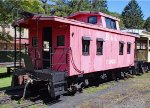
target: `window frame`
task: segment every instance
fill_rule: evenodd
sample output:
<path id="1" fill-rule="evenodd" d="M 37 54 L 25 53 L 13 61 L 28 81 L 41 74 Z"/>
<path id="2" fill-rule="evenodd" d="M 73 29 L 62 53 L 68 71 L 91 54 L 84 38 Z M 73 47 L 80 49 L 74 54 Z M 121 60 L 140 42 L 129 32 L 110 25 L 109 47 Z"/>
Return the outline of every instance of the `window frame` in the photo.
<path id="1" fill-rule="evenodd" d="M 96 38 L 96 55 L 103 55 L 103 48 L 104 42 L 103 38 Z M 98 43 L 100 43 L 101 47 L 101 51 L 98 51 Z"/>
<path id="2" fill-rule="evenodd" d="M 116 23 L 116 21 L 112 19 L 111 20 L 111 27 L 112 29 L 117 30 Z"/>
<path id="3" fill-rule="evenodd" d="M 127 54 L 131 54 L 131 42 L 127 42 Z"/>
<path id="4" fill-rule="evenodd" d="M 124 55 L 124 43 L 125 45 L 124 41 L 119 41 L 119 51 L 119 55 Z M 122 47 L 120 45 L 123 45 L 122 49 L 120 49 Z"/>
<path id="5" fill-rule="evenodd" d="M 106 28 L 117 30 L 117 28 L 116 21 L 113 19 L 106 17 L 105 18 Z"/>
<path id="6" fill-rule="evenodd" d="M 65 46 L 65 35 L 57 35 L 56 42 L 57 40 L 56 44 L 57 42 L 57 47 L 61 47 Z M 63 37 L 63 40 L 60 39 L 59 41 L 60 36 L 61 37 Z M 62 41 L 62 43 L 59 42 Z"/>
<path id="7" fill-rule="evenodd" d="M 82 39 L 82 55 L 86 55 L 86 56 L 90 55 L 90 43 L 91 39 L 92 38 L 83 36 Z M 86 50 L 88 51 L 83 50 L 86 48 L 84 48 L 86 44 L 87 48 Z"/>
<path id="8" fill-rule="evenodd" d="M 98 17 L 96 16 L 89 16 L 88 19 L 88 23 L 93 24 L 97 24 L 98 20 Z M 96 18 L 96 21 L 91 23 L 90 21 L 90 17 L 91 18 L 94 17 Z"/>

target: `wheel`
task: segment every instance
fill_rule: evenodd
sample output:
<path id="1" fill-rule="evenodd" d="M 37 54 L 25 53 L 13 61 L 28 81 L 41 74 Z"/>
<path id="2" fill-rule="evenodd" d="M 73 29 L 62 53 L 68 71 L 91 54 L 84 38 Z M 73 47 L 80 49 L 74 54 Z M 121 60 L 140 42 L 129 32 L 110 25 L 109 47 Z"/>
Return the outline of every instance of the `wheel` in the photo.
<path id="1" fill-rule="evenodd" d="M 112 80 L 117 81 L 118 81 L 117 74 L 116 72 L 112 72 L 111 74 L 112 76 Z"/>
<path id="2" fill-rule="evenodd" d="M 123 78 L 125 78 L 125 73 L 123 72 L 120 73 L 121 78 L 125 79 Z"/>
<path id="3" fill-rule="evenodd" d="M 102 73 L 104 74 L 100 75 L 100 79 L 103 84 L 105 82 L 108 81 L 108 78 L 106 73 Z"/>
<path id="4" fill-rule="evenodd" d="M 71 85 L 69 89 L 68 87 L 68 94 L 70 95 L 74 95 L 77 91 L 77 87 L 73 85 L 72 86 Z"/>
<path id="5" fill-rule="evenodd" d="M 89 84 L 89 80 L 87 79 L 84 80 L 85 87 L 87 87 Z"/>
<path id="6" fill-rule="evenodd" d="M 78 91 L 80 93 L 82 93 L 83 89 L 81 88 L 79 88 Z"/>

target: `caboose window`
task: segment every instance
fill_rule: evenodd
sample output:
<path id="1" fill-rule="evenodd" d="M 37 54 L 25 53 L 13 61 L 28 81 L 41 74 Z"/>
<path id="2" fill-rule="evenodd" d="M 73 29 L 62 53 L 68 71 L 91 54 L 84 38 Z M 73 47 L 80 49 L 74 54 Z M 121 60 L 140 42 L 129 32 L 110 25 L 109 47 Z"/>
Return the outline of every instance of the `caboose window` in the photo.
<path id="1" fill-rule="evenodd" d="M 140 50 L 144 50 L 147 49 L 147 45 L 146 41 L 143 41 L 136 43 L 136 48 Z"/>
<path id="2" fill-rule="evenodd" d="M 90 49 L 89 50 L 90 44 L 90 42 L 91 38 L 89 37 L 82 37 L 82 54 L 85 55 L 89 55 Z"/>
<path id="3" fill-rule="evenodd" d="M 119 55 L 123 55 L 124 43 L 125 42 L 121 41 L 119 43 Z"/>
<path id="4" fill-rule="evenodd" d="M 116 21 L 112 19 L 108 18 L 105 18 L 106 26 L 106 28 L 113 29 L 117 29 L 116 26 Z"/>
<path id="5" fill-rule="evenodd" d="M 38 45 L 38 41 L 37 37 L 32 37 L 32 45 L 33 47 L 37 47 Z"/>
<path id="6" fill-rule="evenodd" d="M 95 24 L 97 23 L 97 16 L 92 16 L 88 17 L 88 23 Z"/>
<path id="7" fill-rule="evenodd" d="M 131 52 L 131 43 L 129 42 L 127 42 L 127 54 L 130 54 Z"/>
<path id="8" fill-rule="evenodd" d="M 105 41 L 101 38 L 97 38 L 96 40 L 97 50 L 97 55 L 103 55 L 103 41 Z"/>
<path id="9" fill-rule="evenodd" d="M 57 46 L 64 46 L 65 40 L 65 39 L 64 35 L 59 35 L 61 36 L 57 36 Z"/>

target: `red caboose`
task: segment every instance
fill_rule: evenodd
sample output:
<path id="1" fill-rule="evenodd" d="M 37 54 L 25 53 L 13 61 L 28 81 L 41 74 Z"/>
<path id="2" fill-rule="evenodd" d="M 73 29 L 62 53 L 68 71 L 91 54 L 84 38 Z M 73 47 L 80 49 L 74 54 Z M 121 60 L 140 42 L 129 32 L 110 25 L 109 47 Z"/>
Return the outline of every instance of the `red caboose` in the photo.
<path id="1" fill-rule="evenodd" d="M 129 67 L 134 66 L 134 55 L 135 39 L 134 35 L 129 34 L 121 32 L 119 28 L 118 19 L 100 12 L 78 12 L 66 18 L 59 17 L 55 16 L 48 16 L 36 14 L 28 13 L 24 13 L 26 18 L 16 21 L 13 25 L 14 27 L 27 28 L 29 29 L 29 39 L 28 54 L 30 57 L 32 62 L 33 68 L 28 69 L 21 71 L 16 71 L 16 76 L 23 75 L 27 74 L 30 79 L 36 82 L 43 81 L 43 80 L 48 83 L 50 88 L 51 96 L 55 97 L 60 95 L 68 91 L 74 93 L 79 89 L 81 89 L 81 86 L 87 84 L 88 79 L 96 78 L 102 76 L 102 78 L 109 77 L 110 73 L 115 73 L 121 76 L 122 70 L 127 71 Z"/>

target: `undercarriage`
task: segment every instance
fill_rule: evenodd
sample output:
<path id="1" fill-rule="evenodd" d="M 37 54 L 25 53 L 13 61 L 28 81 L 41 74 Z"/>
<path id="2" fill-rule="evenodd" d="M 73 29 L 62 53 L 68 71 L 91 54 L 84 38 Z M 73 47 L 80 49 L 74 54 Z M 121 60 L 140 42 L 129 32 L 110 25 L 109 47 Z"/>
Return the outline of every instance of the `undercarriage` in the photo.
<path id="1" fill-rule="evenodd" d="M 49 69 L 35 70 L 31 72 L 32 71 L 28 71 L 23 69 L 16 69 L 13 76 L 13 86 L 24 85 L 24 90 L 23 97 L 21 98 L 25 98 L 26 92 L 28 90 L 30 90 L 31 93 L 35 93 L 41 90 L 42 89 L 47 89 L 49 93 L 52 98 L 55 98 L 61 95 L 66 93 L 66 89 L 65 91 L 67 85 L 66 82 L 66 73 L 64 72 L 52 71 Z"/>

